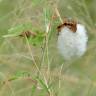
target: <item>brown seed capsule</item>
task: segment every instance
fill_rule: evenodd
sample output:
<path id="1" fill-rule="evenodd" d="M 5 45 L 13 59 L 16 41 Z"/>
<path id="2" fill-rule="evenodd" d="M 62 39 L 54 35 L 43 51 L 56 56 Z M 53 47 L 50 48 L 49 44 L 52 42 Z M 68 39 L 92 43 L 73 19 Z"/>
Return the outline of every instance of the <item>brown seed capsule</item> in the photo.
<path id="1" fill-rule="evenodd" d="M 26 36 L 27 38 L 31 37 L 35 37 L 37 34 L 33 32 L 29 31 L 24 31 L 26 32 L 22 32 L 19 36 L 24 37 Z"/>

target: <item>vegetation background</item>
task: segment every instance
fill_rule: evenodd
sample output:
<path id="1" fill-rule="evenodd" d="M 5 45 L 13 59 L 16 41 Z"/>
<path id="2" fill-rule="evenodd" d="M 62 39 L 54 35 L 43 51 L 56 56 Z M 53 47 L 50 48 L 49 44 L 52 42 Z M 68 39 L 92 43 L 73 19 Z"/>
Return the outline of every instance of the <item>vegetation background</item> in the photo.
<path id="1" fill-rule="evenodd" d="M 96 0 L 0 0 L 0 96 L 96 96 L 96 43 Z M 56 45 L 57 37 L 57 32 L 56 28 L 60 23 L 59 18 L 55 20 L 51 20 L 51 18 L 55 13 L 55 8 L 57 7 L 63 20 L 64 17 L 71 17 L 76 19 L 81 23 L 85 25 L 88 31 L 88 35 L 89 39 L 88 44 L 88 48 L 86 53 L 84 56 L 77 60 L 68 62 L 64 61 L 62 57 L 58 52 Z M 5 38 L 3 38 L 4 36 L 9 34 L 8 31 L 12 27 L 14 30 L 14 26 L 17 26 L 21 24 L 26 24 L 27 22 L 32 23 L 32 29 L 42 32 L 47 32 L 48 25 L 51 21 L 51 29 L 49 30 L 47 35 L 43 42 L 45 43 L 43 45 L 43 43 L 36 46 L 34 46 L 30 43 L 29 42 L 27 38 L 21 38 L 17 36 Z M 38 43 L 40 39 L 39 38 L 36 42 Z M 11 34 L 17 33 L 12 31 L 13 33 Z"/>

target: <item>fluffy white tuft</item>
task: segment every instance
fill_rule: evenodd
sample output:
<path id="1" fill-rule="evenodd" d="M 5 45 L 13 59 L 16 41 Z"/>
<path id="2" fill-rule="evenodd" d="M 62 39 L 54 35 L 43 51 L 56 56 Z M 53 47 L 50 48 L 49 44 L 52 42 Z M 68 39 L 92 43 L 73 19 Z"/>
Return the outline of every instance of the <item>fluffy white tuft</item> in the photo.
<path id="1" fill-rule="evenodd" d="M 75 33 L 70 30 L 70 29 L 66 27 L 62 28 L 61 32 L 58 33 L 60 33 L 58 37 L 57 45 L 60 52 L 63 56 L 65 60 L 69 60 L 80 57 L 84 54 L 87 48 L 87 45 L 88 37 L 86 33 L 86 30 L 84 26 L 80 24 L 77 24 L 77 31 Z"/>

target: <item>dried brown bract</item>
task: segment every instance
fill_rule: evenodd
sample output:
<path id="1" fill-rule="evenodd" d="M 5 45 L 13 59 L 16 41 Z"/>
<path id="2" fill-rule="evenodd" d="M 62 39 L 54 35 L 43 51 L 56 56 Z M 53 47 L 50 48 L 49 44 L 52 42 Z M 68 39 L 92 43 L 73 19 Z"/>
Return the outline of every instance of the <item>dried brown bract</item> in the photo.
<path id="1" fill-rule="evenodd" d="M 37 34 L 33 32 L 29 31 L 24 31 L 26 32 L 23 32 L 18 36 L 23 37 L 27 37 L 27 38 L 31 37 L 35 37 Z"/>
<path id="2" fill-rule="evenodd" d="M 63 24 L 59 25 L 57 28 L 58 32 L 60 32 L 62 28 L 67 27 L 71 30 L 73 31 L 71 32 L 76 32 L 77 28 L 77 22 L 76 21 L 71 19 L 65 18 Z"/>

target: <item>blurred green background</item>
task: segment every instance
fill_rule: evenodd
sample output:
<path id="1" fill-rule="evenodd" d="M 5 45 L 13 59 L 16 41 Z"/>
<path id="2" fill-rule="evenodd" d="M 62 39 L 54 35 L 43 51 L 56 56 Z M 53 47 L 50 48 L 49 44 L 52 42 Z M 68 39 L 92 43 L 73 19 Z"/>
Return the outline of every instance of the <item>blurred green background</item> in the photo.
<path id="1" fill-rule="evenodd" d="M 0 0 L 0 96 L 96 96 L 96 0 Z M 41 47 L 39 46 L 35 47 L 30 44 L 31 48 L 31 50 L 35 59 L 37 66 L 35 65 L 28 49 L 28 45 L 25 43 L 23 39 L 18 37 L 10 38 L 3 38 L 2 36 L 8 34 L 8 29 L 9 29 L 19 24 L 30 22 L 32 23 L 32 28 L 39 30 L 45 31 L 46 30 L 45 25 L 44 11 L 49 12 L 48 15 L 49 20 L 50 20 L 50 16 L 54 14 L 55 10 L 54 11 L 55 6 L 57 6 L 59 11 L 62 18 L 67 17 L 71 17 L 77 20 L 81 23 L 85 25 L 85 26 L 88 31 L 88 35 L 89 39 L 88 43 L 88 47 L 87 51 L 84 56 L 83 56 L 77 60 L 68 62 L 64 61 L 62 56 L 58 53 L 56 42 L 57 42 L 57 32 L 56 27 L 61 23 L 57 21 L 53 21 L 52 24 L 51 31 L 49 32 L 50 36 L 48 44 L 45 52 L 43 54 Z M 24 77 L 25 73 L 30 74 L 30 76 L 31 77 L 27 76 Z M 19 76 L 21 74 L 20 78 L 16 78 L 18 72 Z M 38 83 L 34 84 L 34 79 Z M 39 76 L 40 80 L 35 79 Z M 67 65 L 71 65 L 68 67 L 67 69 Z M 40 69 L 38 72 L 38 68 Z M 15 77 L 15 79 L 11 78 Z"/>

